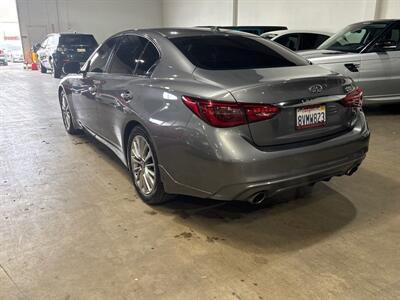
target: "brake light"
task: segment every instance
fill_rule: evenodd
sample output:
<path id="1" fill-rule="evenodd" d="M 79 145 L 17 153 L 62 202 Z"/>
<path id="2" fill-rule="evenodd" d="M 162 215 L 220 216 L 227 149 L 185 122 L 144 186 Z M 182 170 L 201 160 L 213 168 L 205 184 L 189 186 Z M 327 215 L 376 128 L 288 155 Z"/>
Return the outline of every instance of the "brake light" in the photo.
<path id="1" fill-rule="evenodd" d="M 267 104 L 250 104 L 229 102 L 225 102 L 201 99 L 194 98 L 186 96 L 182 96 L 183 103 L 198 117 L 209 124 L 215 127 L 232 127 L 254 122 L 271 119 L 274 116 L 279 112 L 279 108 L 275 106 Z"/>
<path id="2" fill-rule="evenodd" d="M 344 106 L 349 107 L 354 107 L 358 108 L 362 107 L 363 99 L 363 90 L 359 87 L 358 87 L 354 89 L 354 90 L 347 94 L 345 98 L 341 101 Z"/>

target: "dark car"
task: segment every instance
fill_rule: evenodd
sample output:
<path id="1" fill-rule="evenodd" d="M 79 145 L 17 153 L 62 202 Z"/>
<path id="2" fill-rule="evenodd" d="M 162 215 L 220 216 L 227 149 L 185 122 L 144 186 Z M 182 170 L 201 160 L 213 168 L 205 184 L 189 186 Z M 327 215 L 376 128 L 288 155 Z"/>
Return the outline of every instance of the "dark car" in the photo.
<path id="1" fill-rule="evenodd" d="M 264 38 L 269 39 L 282 45 L 294 51 L 306 50 L 315 49 L 319 46 L 332 35 L 331 33 L 315 31 L 295 30 L 278 30 L 265 33 L 261 35 Z"/>
<path id="2" fill-rule="evenodd" d="M 0 65 L 8 65 L 8 62 L 7 57 L 4 50 L 0 49 Z"/>
<path id="3" fill-rule="evenodd" d="M 285 30 L 288 28 L 285 26 L 198 26 L 199 28 L 222 29 L 234 30 L 253 34 L 257 35 L 261 35 L 267 32 L 275 31 L 280 30 Z"/>
<path id="4" fill-rule="evenodd" d="M 54 78 L 60 78 L 64 64 L 68 62 L 78 62 L 82 64 L 84 63 L 98 46 L 97 42 L 94 37 L 90 34 L 66 33 L 56 33 L 52 34 L 49 34 L 43 42 L 35 47 L 38 55 L 41 73 L 45 73 L 49 70 L 52 70 Z"/>
<path id="5" fill-rule="evenodd" d="M 203 29 L 166 28 L 127 31 L 115 35 L 104 42 L 82 68 L 76 63 L 68 63 L 63 69 L 68 73 L 77 73 L 66 76 L 60 83 L 58 92 L 65 129 L 72 134 L 84 130 L 112 149 L 130 170 L 136 190 L 146 203 L 158 203 L 167 199 L 171 193 L 223 200 L 245 200 L 258 203 L 282 190 L 307 186 L 334 176 L 353 174 L 365 156 L 368 148 L 369 131 L 362 109 L 362 91 L 356 87 L 351 79 L 314 65 L 283 46 L 255 35 L 241 32 Z"/>

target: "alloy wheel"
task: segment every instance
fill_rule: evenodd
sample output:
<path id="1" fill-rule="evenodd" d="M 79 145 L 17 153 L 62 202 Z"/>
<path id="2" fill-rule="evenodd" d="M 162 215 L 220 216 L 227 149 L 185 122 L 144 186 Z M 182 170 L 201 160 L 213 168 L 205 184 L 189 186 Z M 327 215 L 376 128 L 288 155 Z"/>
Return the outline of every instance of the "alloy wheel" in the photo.
<path id="1" fill-rule="evenodd" d="M 135 184 L 144 195 L 150 195 L 154 190 L 156 185 L 156 181 L 155 166 L 153 154 L 150 147 L 148 143 L 144 137 L 140 135 L 136 135 L 132 140 L 130 157 L 131 157 L 131 164 L 132 170 L 134 177 Z"/>
<path id="2" fill-rule="evenodd" d="M 72 121 L 71 114 L 66 96 L 67 95 L 63 95 L 62 98 L 61 108 L 62 112 L 62 116 L 65 127 L 67 131 L 70 130 Z"/>

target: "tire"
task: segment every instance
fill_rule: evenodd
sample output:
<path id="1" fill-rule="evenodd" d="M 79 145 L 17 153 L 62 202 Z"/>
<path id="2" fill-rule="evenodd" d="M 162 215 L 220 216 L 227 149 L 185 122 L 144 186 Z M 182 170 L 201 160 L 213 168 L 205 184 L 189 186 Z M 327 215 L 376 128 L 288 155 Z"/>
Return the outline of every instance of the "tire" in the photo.
<path id="1" fill-rule="evenodd" d="M 53 77 L 59 79 L 61 76 L 62 70 L 58 68 L 56 67 L 58 66 L 53 65 Z"/>
<path id="2" fill-rule="evenodd" d="M 138 126 L 131 131 L 128 142 L 127 153 L 129 168 L 133 183 L 134 186 L 141 199 L 147 204 L 152 205 L 164 203 L 170 199 L 172 195 L 166 194 L 162 183 L 158 166 L 158 162 L 155 149 L 146 131 L 142 127 Z"/>
<path id="3" fill-rule="evenodd" d="M 64 125 L 65 129 L 69 134 L 73 135 L 77 135 L 82 133 L 82 131 L 78 128 L 76 128 L 74 124 L 75 124 L 69 105 L 67 97 L 64 92 L 61 92 L 59 102 L 60 100 L 60 106 Z"/>
<path id="4" fill-rule="evenodd" d="M 310 185 L 299 187 L 296 190 L 296 198 L 304 198 L 312 194 L 313 189 L 314 185 L 315 184 L 310 184 Z"/>
<path id="5" fill-rule="evenodd" d="M 41 73 L 47 73 L 47 69 L 40 63 L 40 69 Z"/>

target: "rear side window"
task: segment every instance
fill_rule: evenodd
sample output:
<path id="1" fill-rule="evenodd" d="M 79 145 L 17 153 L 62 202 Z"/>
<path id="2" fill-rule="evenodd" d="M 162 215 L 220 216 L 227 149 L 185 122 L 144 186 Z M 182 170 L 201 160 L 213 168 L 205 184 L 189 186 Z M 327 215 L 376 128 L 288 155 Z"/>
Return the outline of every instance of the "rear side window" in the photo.
<path id="1" fill-rule="evenodd" d="M 146 75 L 152 70 L 156 63 L 159 59 L 159 54 L 155 46 L 150 42 L 148 42 L 148 43 L 143 54 L 140 58 L 138 62 L 136 72 L 134 72 L 138 75 Z"/>
<path id="2" fill-rule="evenodd" d="M 84 46 L 97 47 L 97 43 L 95 39 L 92 35 L 79 35 L 73 34 L 75 35 L 61 35 L 59 44 L 67 46 Z"/>
<path id="3" fill-rule="evenodd" d="M 131 75 L 135 73 L 136 66 L 139 61 L 139 59 L 143 52 L 147 43 L 146 39 L 138 36 L 132 35 L 126 35 L 122 40 L 117 50 L 114 55 L 110 65 L 110 73 L 125 74 Z"/>
<path id="4" fill-rule="evenodd" d="M 240 36 L 216 35 L 218 36 L 206 36 L 184 37 L 170 38 L 171 42 L 197 67 L 205 69 L 214 70 L 252 69 L 262 68 L 287 67 L 301 65 L 307 65 L 307 61 L 298 56 L 275 45 L 261 38 L 256 39 Z"/>

